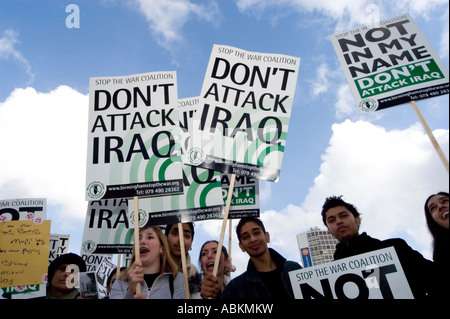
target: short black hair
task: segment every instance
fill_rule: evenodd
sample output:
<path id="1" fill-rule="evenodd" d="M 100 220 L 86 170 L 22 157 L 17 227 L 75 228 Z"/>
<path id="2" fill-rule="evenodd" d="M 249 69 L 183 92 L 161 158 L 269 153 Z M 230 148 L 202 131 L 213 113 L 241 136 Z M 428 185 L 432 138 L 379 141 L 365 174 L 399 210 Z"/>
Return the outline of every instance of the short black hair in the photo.
<path id="1" fill-rule="evenodd" d="M 327 226 L 326 219 L 326 212 L 330 209 L 339 206 L 343 206 L 351 212 L 355 218 L 360 216 L 360 214 L 355 206 L 343 200 L 342 198 L 343 194 L 339 196 L 333 196 L 327 197 L 322 207 L 321 216 L 322 214 L 322 220 L 325 226 Z"/>
<path id="2" fill-rule="evenodd" d="M 260 219 L 256 217 L 243 217 L 245 218 L 241 218 L 237 226 L 236 227 L 236 231 L 239 242 L 241 242 L 241 229 L 243 225 L 249 222 L 253 222 L 259 226 L 265 234 L 266 232 L 264 225 Z"/>
<path id="3" fill-rule="evenodd" d="M 107 286 L 109 286 L 111 282 L 113 277 L 117 272 L 117 267 L 113 269 L 109 275 L 107 279 L 106 287 Z M 120 266 L 120 271 L 124 271 L 127 267 L 123 266 L 121 268 Z"/>
<path id="4" fill-rule="evenodd" d="M 167 237 L 169 235 L 170 231 L 174 225 L 179 225 L 177 224 L 167 224 L 165 230 L 164 229 L 164 233 Z M 194 238 L 194 223 L 192 222 L 187 222 L 182 224 L 188 224 L 191 230 L 192 236 L 192 241 Z"/>

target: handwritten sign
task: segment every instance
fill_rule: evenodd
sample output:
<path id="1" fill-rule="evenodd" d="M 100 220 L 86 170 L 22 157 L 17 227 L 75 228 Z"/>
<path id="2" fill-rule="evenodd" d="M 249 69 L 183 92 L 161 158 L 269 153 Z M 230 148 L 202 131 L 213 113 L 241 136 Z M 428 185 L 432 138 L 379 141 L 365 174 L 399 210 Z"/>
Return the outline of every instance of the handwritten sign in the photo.
<path id="1" fill-rule="evenodd" d="M 25 285 L 41 284 L 45 283 L 47 278 L 48 264 L 50 229 L 50 221 L 46 220 L 40 224 L 36 224 L 32 221 L 11 221 L 0 224 L 0 287 L 11 287 Z"/>

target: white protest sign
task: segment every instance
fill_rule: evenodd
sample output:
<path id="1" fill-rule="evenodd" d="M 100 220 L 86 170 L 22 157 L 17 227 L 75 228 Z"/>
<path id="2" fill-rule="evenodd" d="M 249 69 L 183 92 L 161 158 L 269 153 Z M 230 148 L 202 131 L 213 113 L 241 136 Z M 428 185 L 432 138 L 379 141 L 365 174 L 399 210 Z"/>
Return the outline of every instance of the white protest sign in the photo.
<path id="1" fill-rule="evenodd" d="M 86 189 L 86 200 L 95 200 L 113 198 L 126 198 L 146 196 L 158 196 L 183 192 L 182 167 L 180 149 L 177 104 L 177 81 L 175 72 L 153 72 L 126 76 L 90 78 L 88 142 Z"/>
<path id="2" fill-rule="evenodd" d="M 222 190 L 220 180 L 220 172 L 195 166 L 187 165 L 183 164 L 183 194 L 178 194 L 162 197 L 142 198 L 139 205 L 140 217 L 139 221 L 144 224 L 151 225 L 173 224 L 213 219 L 221 219 L 223 215 L 224 204 L 222 198 Z M 179 99 L 178 106 L 180 123 L 182 152 L 184 160 L 186 152 L 186 147 L 192 137 L 192 125 L 193 117 L 199 106 L 199 97 L 193 97 L 191 98 Z M 141 217 L 145 218 L 145 221 L 141 222 Z"/>
<path id="3" fill-rule="evenodd" d="M 128 211 L 128 199 L 107 199 L 109 200 L 90 201 L 88 204 L 83 235 L 82 246 L 82 253 L 89 254 L 118 254 L 131 253 L 133 247 L 132 240 L 134 231 L 133 226 L 132 219 Z"/>
<path id="4" fill-rule="evenodd" d="M 112 259 L 112 254 L 89 254 L 82 251 L 80 255 L 85 262 L 86 266 L 86 272 L 96 272 L 99 267 L 102 263 L 104 258 L 105 259 Z"/>
<path id="5" fill-rule="evenodd" d="M 23 199 L 12 199 L 0 200 L 0 222 L 12 221 L 17 220 L 32 220 L 39 223 L 46 219 L 46 198 L 25 198 Z"/>
<path id="6" fill-rule="evenodd" d="M 413 299 L 412 293 L 394 248 L 391 247 L 383 249 L 377 250 L 328 263 L 293 271 L 289 273 L 294 295 L 296 299 Z"/>
<path id="7" fill-rule="evenodd" d="M 49 260 L 49 264 L 55 259 L 62 254 L 64 254 L 68 252 L 69 243 L 70 235 L 68 234 L 50 234 L 50 243 Z"/>
<path id="8" fill-rule="evenodd" d="M 116 269 L 117 271 L 117 266 L 111 262 L 111 260 L 104 258 L 98 268 L 96 274 L 97 289 L 99 297 L 97 298 L 101 299 L 105 298 L 108 294 L 107 288 L 107 284 L 108 278 L 112 272 Z"/>
<path id="9" fill-rule="evenodd" d="M 333 45 L 359 110 L 362 113 L 372 112 L 408 102 L 449 94 L 449 74 L 444 64 L 408 13 L 400 16 L 365 25 L 358 28 L 330 36 Z"/>
<path id="10" fill-rule="evenodd" d="M 286 141 L 288 126 L 296 85 L 300 59 L 286 55 L 251 52 L 230 46 L 214 45 L 212 51 L 201 91 L 199 109 L 194 116 L 194 130 L 187 153 L 188 163 L 230 174 L 242 175 L 264 180 L 277 181 L 279 177 Z"/>

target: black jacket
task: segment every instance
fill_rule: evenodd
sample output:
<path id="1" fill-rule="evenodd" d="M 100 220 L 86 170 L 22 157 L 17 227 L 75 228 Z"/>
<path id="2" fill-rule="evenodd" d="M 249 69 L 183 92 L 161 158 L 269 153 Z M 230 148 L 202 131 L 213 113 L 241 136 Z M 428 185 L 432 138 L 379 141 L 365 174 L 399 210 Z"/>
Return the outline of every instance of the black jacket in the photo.
<path id="1" fill-rule="evenodd" d="M 271 299 L 276 297 L 272 296 L 268 290 L 264 285 L 253 263 L 250 258 L 248 264 L 247 271 L 232 280 L 225 289 L 222 294 L 222 299 Z M 273 249 L 269 248 L 270 254 L 273 260 L 281 270 L 281 280 L 289 296 L 293 299 L 294 296 L 289 275 L 289 271 L 297 270 L 303 268 L 296 262 L 287 260 Z"/>
<path id="2" fill-rule="evenodd" d="M 369 236 L 364 232 L 358 236 L 353 238 L 346 242 L 337 243 L 334 259 L 337 260 L 365 253 L 376 250 L 390 247 L 394 247 L 415 299 L 440 296 L 439 290 L 443 288 L 438 288 L 439 284 L 437 266 L 431 261 L 426 259 L 418 252 L 414 250 L 402 239 L 398 238 L 383 240 L 376 239 Z"/>

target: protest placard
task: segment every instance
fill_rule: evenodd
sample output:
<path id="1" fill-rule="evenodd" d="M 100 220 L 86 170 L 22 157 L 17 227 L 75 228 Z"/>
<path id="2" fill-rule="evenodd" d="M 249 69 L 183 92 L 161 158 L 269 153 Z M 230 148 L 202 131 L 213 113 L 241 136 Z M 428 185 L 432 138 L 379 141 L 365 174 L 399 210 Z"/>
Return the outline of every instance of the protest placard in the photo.
<path id="1" fill-rule="evenodd" d="M 101 263 L 96 272 L 96 281 L 97 285 L 98 297 L 99 299 L 103 299 L 108 296 L 107 286 L 108 284 L 108 278 L 114 270 L 118 268 L 120 269 L 120 266 L 118 265 L 113 264 L 110 259 L 106 258 L 104 258 Z"/>
<path id="2" fill-rule="evenodd" d="M 50 234 L 50 243 L 49 260 L 49 264 L 55 259 L 62 254 L 64 254 L 68 252 L 69 242 L 70 238 L 70 234 Z"/>
<path id="3" fill-rule="evenodd" d="M 11 287 L 0 288 L 0 300 L 4 298 L 5 299 L 26 299 L 45 298 L 46 294 L 46 284 L 42 284 L 38 285 L 26 285 Z"/>
<path id="4" fill-rule="evenodd" d="M 449 94 L 449 76 L 448 71 L 442 61 L 409 14 L 405 13 L 399 16 L 362 26 L 355 29 L 335 34 L 330 37 L 358 108 L 361 113 L 371 112 L 380 110 L 397 105 L 441 95 Z"/>
<path id="5" fill-rule="evenodd" d="M 277 181 L 279 177 L 286 141 L 288 126 L 296 85 L 300 59 L 286 55 L 251 52 L 230 46 L 214 45 L 210 57 L 201 92 L 199 109 L 194 115 L 193 135 L 190 141 L 187 154 L 187 163 L 231 174 L 242 175 L 264 180 Z"/>
<path id="6" fill-rule="evenodd" d="M 330 36 L 333 45 L 350 87 L 352 94 L 361 113 L 373 112 L 404 103 L 410 102 L 445 168 L 449 172 L 448 160 L 440 147 L 417 106 L 416 101 L 442 95 L 449 94 L 449 73 L 442 61 L 409 14 L 406 13 L 400 16 L 365 25 L 355 29 Z"/>
<path id="7" fill-rule="evenodd" d="M 246 176 L 235 176 L 235 183 L 233 187 L 228 219 L 238 219 L 246 217 L 260 217 L 259 192 L 259 180 Z M 229 190 L 229 186 L 231 177 L 230 174 L 221 173 L 221 178 L 223 201 L 226 202 Z"/>
<path id="8" fill-rule="evenodd" d="M 395 251 L 394 247 L 390 247 L 342 259 L 336 261 L 302 269 L 290 272 L 289 274 L 295 298 L 298 299 L 413 299 L 412 293 L 402 267 Z"/>
<path id="9" fill-rule="evenodd" d="M 23 199 L 12 199 L 0 200 L 0 222 L 3 222 L 15 220 L 34 220 L 38 223 L 46 219 L 46 198 L 25 198 Z"/>
<path id="10" fill-rule="evenodd" d="M 104 200 L 92 201 L 88 202 L 82 244 L 82 254 L 118 254 L 131 253 L 133 246 L 132 242 L 133 234 L 133 223 L 128 210 L 128 199 L 108 199 Z"/>
<path id="11" fill-rule="evenodd" d="M 177 104 L 177 81 L 175 72 L 152 72 L 123 76 L 90 78 L 87 170 L 86 185 L 86 200 L 95 200 L 113 198 L 128 198 L 146 196 L 160 196 L 169 194 L 182 193 L 182 167 L 180 149 Z"/>
<path id="12" fill-rule="evenodd" d="M 25 285 L 42 284 L 47 281 L 48 263 L 50 228 L 50 221 L 43 221 L 39 225 L 30 220 L 20 221 L 11 221 L 0 223 L 0 287 L 12 287 Z"/>

